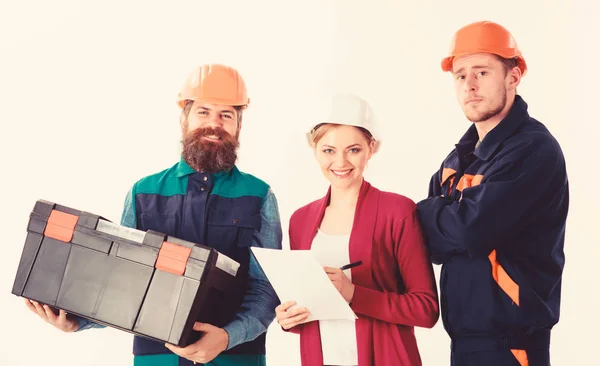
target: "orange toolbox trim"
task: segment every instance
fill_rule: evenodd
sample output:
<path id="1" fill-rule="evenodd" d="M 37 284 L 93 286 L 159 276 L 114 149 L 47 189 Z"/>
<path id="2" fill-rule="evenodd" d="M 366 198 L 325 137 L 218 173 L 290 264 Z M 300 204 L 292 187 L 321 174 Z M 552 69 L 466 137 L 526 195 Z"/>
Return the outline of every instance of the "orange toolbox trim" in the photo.
<path id="1" fill-rule="evenodd" d="M 157 269 L 178 275 L 182 275 L 185 273 L 187 262 L 191 254 L 192 248 L 182 246 L 164 241 L 159 252 L 155 267 Z"/>
<path id="2" fill-rule="evenodd" d="M 53 209 L 48 219 L 46 227 L 44 231 L 44 235 L 51 238 L 61 241 L 69 243 L 72 239 L 74 233 L 75 227 L 79 218 L 78 216 L 70 214 L 60 211 Z"/>

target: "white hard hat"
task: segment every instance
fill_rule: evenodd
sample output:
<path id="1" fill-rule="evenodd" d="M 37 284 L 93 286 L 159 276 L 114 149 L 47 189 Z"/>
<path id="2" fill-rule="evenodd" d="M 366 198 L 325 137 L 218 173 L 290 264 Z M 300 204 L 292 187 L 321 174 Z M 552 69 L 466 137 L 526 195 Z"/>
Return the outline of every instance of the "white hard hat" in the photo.
<path id="1" fill-rule="evenodd" d="M 331 100 L 327 109 L 326 116 L 313 126 L 306 136 L 311 143 L 311 136 L 319 125 L 327 123 L 354 126 L 366 129 L 372 136 L 375 143 L 374 152 L 378 151 L 381 144 L 381 137 L 377 130 L 374 116 L 372 108 L 368 102 L 358 96 L 351 94 L 337 94 Z"/>

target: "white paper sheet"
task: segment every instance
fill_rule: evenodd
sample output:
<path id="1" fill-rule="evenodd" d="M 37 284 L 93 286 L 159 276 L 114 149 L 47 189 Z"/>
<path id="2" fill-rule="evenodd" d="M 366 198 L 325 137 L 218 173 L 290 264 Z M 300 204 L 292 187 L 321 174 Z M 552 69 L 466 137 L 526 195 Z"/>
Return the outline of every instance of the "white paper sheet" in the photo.
<path id="1" fill-rule="evenodd" d="M 311 314 L 304 322 L 316 320 L 337 319 L 343 319 L 352 320 L 357 319 L 356 315 L 329 279 L 322 267 L 309 250 L 280 250 L 252 247 L 251 249 L 282 303 L 288 301 L 296 301 L 295 307 L 306 307 Z"/>

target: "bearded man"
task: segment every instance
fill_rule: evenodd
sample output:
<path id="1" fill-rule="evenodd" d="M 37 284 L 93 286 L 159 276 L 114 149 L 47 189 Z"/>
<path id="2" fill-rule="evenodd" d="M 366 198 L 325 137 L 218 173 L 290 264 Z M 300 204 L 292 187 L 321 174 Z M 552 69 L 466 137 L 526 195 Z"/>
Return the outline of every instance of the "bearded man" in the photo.
<path id="1" fill-rule="evenodd" d="M 234 304 L 221 304 L 228 313 L 229 322 L 221 327 L 206 323 L 195 322 L 194 329 L 202 334 L 199 340 L 184 348 L 176 347 L 136 336 L 133 343 L 134 365 L 181 366 L 194 364 L 260 366 L 266 365 L 265 354 L 266 331 L 275 316 L 275 307 L 280 304 L 278 297 L 250 252 L 251 246 L 281 250 L 282 232 L 277 201 L 269 185 L 255 176 L 239 171 L 235 164 L 242 122 L 242 114 L 249 104 L 245 83 L 237 70 L 225 65 L 210 64 L 200 66 L 190 74 L 178 96 L 178 104 L 181 109 L 182 151 L 180 161 L 169 168 L 138 180 L 127 194 L 121 220 L 121 225 L 145 231 L 152 230 L 213 248 L 242 264 L 240 270 L 246 269 L 247 273 L 242 274 L 247 282 L 245 295 Z M 68 316 L 61 310 L 57 316 L 45 305 L 27 300 L 27 306 L 45 320 L 64 332 L 77 332 L 85 329 L 105 327 L 83 318 Z"/>

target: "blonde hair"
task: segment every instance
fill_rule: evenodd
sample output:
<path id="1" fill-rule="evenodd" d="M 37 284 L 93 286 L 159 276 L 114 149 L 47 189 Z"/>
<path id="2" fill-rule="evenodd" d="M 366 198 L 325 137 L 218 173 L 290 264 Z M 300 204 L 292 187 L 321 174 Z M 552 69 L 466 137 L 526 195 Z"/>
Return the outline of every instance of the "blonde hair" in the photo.
<path id="1" fill-rule="evenodd" d="M 310 147 L 314 148 L 317 144 L 320 139 L 328 132 L 341 126 L 341 124 L 329 123 L 322 123 L 317 125 L 309 132 L 307 136 Z M 361 127 L 355 126 L 351 126 L 356 128 L 362 132 L 366 139 L 367 139 L 368 143 L 375 142 L 375 140 L 371 133 L 366 129 Z"/>

